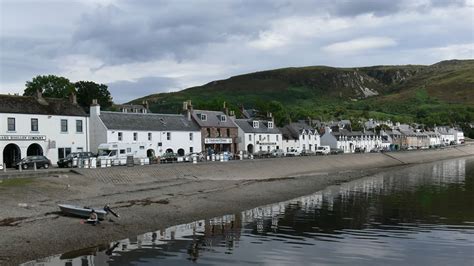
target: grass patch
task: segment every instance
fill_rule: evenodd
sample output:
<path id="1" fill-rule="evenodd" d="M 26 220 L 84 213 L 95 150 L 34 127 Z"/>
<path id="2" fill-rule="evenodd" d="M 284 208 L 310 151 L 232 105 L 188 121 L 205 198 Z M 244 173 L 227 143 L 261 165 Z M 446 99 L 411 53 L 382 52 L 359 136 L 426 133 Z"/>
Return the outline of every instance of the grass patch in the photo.
<path id="1" fill-rule="evenodd" d="M 0 180 L 0 187 L 5 187 L 22 186 L 27 185 L 34 182 L 33 178 L 14 178 L 12 179 L 6 179 Z"/>

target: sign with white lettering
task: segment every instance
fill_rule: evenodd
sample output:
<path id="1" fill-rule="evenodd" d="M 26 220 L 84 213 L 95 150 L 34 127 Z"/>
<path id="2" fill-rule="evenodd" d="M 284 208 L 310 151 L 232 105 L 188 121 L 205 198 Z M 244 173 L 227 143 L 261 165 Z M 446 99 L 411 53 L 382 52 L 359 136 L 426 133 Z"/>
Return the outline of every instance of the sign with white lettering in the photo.
<path id="1" fill-rule="evenodd" d="M 205 144 L 232 144 L 232 139 L 230 138 L 205 138 L 204 140 Z"/>
<path id="2" fill-rule="evenodd" d="M 273 145 L 277 145 L 277 143 L 275 142 L 261 142 L 257 141 L 257 144 L 260 145 L 266 145 L 270 146 Z"/>
<path id="3" fill-rule="evenodd" d="M 46 136 L 44 135 L 0 135 L 0 141 L 46 141 Z"/>

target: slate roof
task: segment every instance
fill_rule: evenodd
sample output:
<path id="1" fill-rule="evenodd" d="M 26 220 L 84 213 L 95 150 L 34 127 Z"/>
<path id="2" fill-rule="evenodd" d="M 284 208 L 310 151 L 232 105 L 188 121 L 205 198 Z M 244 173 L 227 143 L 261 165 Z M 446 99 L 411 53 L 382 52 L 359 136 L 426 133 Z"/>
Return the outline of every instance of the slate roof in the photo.
<path id="1" fill-rule="evenodd" d="M 291 139 L 298 140 L 299 138 L 300 133 L 304 130 L 309 131 L 315 134 L 318 134 L 318 131 L 314 129 L 314 128 L 310 126 L 303 120 L 301 121 L 296 122 L 283 126 L 285 127 L 279 129 L 282 133 L 284 139 Z"/>
<path id="2" fill-rule="evenodd" d="M 229 118 L 231 117 L 226 116 L 226 120 L 225 122 L 221 121 L 221 116 L 225 115 L 223 112 L 219 111 L 197 110 L 193 110 L 192 115 L 193 118 L 201 128 L 205 127 L 226 128 L 237 128 L 237 125 Z M 207 117 L 206 121 L 202 121 L 200 117 L 201 114 L 205 114 Z"/>
<path id="3" fill-rule="evenodd" d="M 375 136 L 375 133 L 371 131 L 364 131 L 366 132 L 358 131 L 350 131 L 345 129 L 341 129 L 337 132 L 333 131 L 330 133 L 337 138 L 335 139 L 339 139 L 342 136 L 352 137 L 356 137 L 360 138 L 363 136 Z"/>
<path id="4" fill-rule="evenodd" d="M 87 116 L 86 112 L 78 105 L 72 104 L 68 99 L 46 98 L 42 98 L 39 100 L 32 96 L 3 95 L 0 95 L 0 113 L 34 114 L 43 115 L 77 116 Z"/>
<path id="5" fill-rule="evenodd" d="M 264 133 L 275 134 L 279 134 L 281 133 L 279 129 L 274 125 L 274 127 L 272 128 L 268 128 L 268 121 L 261 120 L 243 119 L 236 119 L 235 122 L 239 128 L 240 127 L 245 133 Z M 259 128 L 254 128 L 253 125 L 253 121 L 258 121 L 259 123 Z"/>
<path id="6" fill-rule="evenodd" d="M 123 130 L 148 131 L 200 131 L 199 126 L 193 121 L 188 121 L 184 115 L 164 114 L 136 113 L 108 112 L 103 111 L 100 115 L 100 118 L 108 129 Z"/>

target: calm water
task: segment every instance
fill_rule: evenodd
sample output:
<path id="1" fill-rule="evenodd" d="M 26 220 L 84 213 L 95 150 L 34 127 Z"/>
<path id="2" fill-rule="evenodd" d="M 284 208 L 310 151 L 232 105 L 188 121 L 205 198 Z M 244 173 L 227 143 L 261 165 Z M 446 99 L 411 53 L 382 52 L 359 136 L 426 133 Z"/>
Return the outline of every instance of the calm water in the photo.
<path id="1" fill-rule="evenodd" d="M 379 265 L 474 265 L 474 159 L 457 159 L 433 164 L 416 166 L 395 172 L 381 174 L 331 187 L 307 196 L 288 201 L 260 207 L 242 212 L 162 229 L 132 238 L 115 242 L 105 246 L 72 252 L 27 263 L 26 265 L 237 265 L 316 265 L 326 264 Z"/>

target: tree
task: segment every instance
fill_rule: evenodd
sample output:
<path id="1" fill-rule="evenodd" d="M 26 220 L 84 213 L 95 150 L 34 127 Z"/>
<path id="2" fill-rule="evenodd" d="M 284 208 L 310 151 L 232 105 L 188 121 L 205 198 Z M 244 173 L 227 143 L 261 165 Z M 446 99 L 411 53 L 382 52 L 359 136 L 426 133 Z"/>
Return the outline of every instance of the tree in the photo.
<path id="1" fill-rule="evenodd" d="M 40 75 L 33 78 L 32 81 L 27 81 L 25 85 L 24 96 L 34 96 L 38 90 L 46 97 L 59 98 L 66 98 L 72 93 L 70 92 L 75 92 L 74 84 L 70 82 L 67 78 L 53 75 Z"/>
<path id="2" fill-rule="evenodd" d="M 77 91 L 77 98 L 78 104 L 84 107 L 89 107 L 91 104 L 93 99 L 97 99 L 98 103 L 101 107 L 101 108 L 106 109 L 112 106 L 113 102 L 112 103 L 112 98 L 107 85 L 103 84 L 98 84 L 94 82 L 88 81 L 79 81 L 74 84 Z"/>

